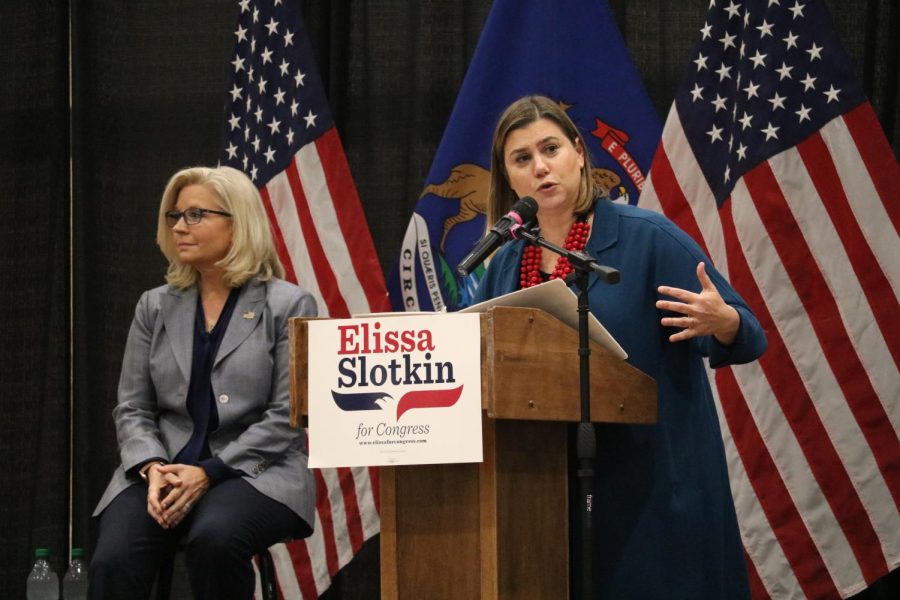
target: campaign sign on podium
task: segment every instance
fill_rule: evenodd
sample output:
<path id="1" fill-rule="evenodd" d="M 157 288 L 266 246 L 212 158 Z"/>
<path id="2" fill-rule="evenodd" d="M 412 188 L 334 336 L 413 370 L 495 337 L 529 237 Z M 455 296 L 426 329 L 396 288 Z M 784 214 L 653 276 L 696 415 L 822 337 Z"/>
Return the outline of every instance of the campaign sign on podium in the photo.
<path id="1" fill-rule="evenodd" d="M 482 461 L 480 333 L 478 315 L 436 314 L 410 316 L 399 313 L 347 319 L 309 321 L 308 382 L 310 466 L 316 468 L 478 462 Z"/>

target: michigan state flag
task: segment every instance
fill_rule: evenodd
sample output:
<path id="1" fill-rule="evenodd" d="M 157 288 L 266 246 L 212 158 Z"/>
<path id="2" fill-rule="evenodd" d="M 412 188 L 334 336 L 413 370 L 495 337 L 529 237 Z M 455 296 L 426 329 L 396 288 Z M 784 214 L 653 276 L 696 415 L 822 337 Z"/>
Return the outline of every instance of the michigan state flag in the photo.
<path id="1" fill-rule="evenodd" d="M 483 272 L 483 265 L 461 281 L 454 269 L 485 232 L 485 215 L 488 199 L 491 132 L 501 112 L 516 99 L 529 94 L 545 95 L 559 102 L 582 131 L 594 164 L 594 178 L 614 200 L 636 203 L 661 134 L 660 123 L 636 71 L 605 0 L 495 0 L 405 236 L 388 285 L 394 310 L 455 310 L 467 305 Z"/>

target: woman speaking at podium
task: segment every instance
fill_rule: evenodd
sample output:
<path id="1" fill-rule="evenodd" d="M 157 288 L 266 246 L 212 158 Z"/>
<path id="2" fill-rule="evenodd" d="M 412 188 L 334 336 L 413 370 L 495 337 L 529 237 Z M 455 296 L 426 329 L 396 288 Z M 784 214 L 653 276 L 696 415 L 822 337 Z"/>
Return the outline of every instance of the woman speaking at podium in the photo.
<path id="1" fill-rule="evenodd" d="M 90 598 L 147 598 L 160 563 L 182 542 L 194 598 L 251 598 L 256 585 L 251 556 L 286 538 L 309 536 L 314 517 L 315 483 L 308 468 L 304 431 L 289 426 L 288 318 L 317 314 L 313 296 L 284 280 L 260 196 L 252 182 L 240 171 L 227 167 L 180 170 L 170 180 L 161 199 L 156 241 L 168 261 L 167 284 L 144 293 L 138 303 L 125 348 L 114 416 L 121 461 L 94 514 L 100 516 L 99 538 L 90 567 Z"/>
<path id="2" fill-rule="evenodd" d="M 598 197 L 584 140 L 572 121 L 553 100 L 535 95 L 516 101 L 502 113 L 493 136 L 488 223 L 494 223 L 519 197 L 532 196 L 538 204 L 537 219 L 543 239 L 570 250 L 583 250 L 602 264 L 620 270 L 622 282 L 611 286 L 592 279 L 589 289 L 590 309 L 629 354 L 628 362 L 656 380 L 658 387 L 658 422 L 653 425 L 598 425 L 594 504 L 593 579 L 599 598 L 749 598 L 749 587 L 716 410 L 702 358 L 707 357 L 712 368 L 756 360 L 767 346 L 760 324 L 740 296 L 714 268 L 695 242 L 662 215 Z M 572 266 L 552 253 L 521 240 L 508 244 L 495 254 L 473 300 L 479 302 L 570 273 Z M 572 535 L 579 536 L 576 518 Z"/>

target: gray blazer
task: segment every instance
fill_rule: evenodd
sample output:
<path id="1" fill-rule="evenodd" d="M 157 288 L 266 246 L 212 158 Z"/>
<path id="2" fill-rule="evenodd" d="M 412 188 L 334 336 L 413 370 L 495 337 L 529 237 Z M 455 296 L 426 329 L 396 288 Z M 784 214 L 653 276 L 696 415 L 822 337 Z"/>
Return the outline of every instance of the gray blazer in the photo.
<path id="1" fill-rule="evenodd" d="M 211 376 L 218 413 L 219 428 L 209 434 L 210 450 L 230 467 L 244 472 L 243 479 L 262 493 L 290 508 L 313 528 L 314 524 L 315 484 L 307 465 L 308 459 L 304 431 L 289 426 L 288 317 L 317 315 L 314 297 L 294 285 L 281 280 L 251 281 L 244 285 L 216 357 Z M 93 515 L 99 515 L 120 492 L 140 480 L 125 473 L 153 456 L 172 459 L 187 442 L 194 426 L 186 407 L 186 396 L 190 379 L 197 289 L 179 290 L 166 285 L 145 292 L 139 300 L 126 344 L 118 390 L 118 402 L 113 412 L 122 464 L 117 468 Z"/>

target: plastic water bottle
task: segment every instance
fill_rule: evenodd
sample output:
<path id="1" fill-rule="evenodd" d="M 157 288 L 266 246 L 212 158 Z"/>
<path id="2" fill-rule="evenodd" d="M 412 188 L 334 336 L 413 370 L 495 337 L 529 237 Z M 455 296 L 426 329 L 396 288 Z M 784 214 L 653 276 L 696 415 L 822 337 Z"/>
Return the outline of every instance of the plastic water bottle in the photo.
<path id="1" fill-rule="evenodd" d="M 59 581 L 57 575 L 52 569 L 48 561 L 49 551 L 47 548 L 39 548 L 35 550 L 35 562 L 26 583 L 26 596 L 27 600 L 59 600 Z"/>
<path id="2" fill-rule="evenodd" d="M 87 600 L 88 573 L 84 560 L 84 551 L 80 548 L 73 548 L 71 552 L 71 561 L 68 569 L 64 576 L 62 585 L 63 591 L 62 600 Z"/>

